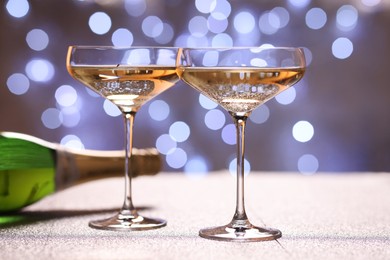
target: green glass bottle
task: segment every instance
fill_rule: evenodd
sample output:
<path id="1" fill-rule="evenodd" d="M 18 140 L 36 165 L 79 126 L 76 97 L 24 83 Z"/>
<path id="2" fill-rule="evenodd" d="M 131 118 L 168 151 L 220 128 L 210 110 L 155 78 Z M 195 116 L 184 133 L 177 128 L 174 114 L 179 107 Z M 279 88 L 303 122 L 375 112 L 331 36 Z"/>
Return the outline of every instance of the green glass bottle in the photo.
<path id="1" fill-rule="evenodd" d="M 55 192 L 77 184 L 93 180 L 110 177 L 123 176 L 124 172 L 124 151 L 102 151 L 65 149 L 62 145 L 50 143 L 34 137 L 18 133 L 4 132 L 0 132 L 0 213 L 19 210 Z M 162 165 L 160 155 L 157 150 L 153 148 L 145 149 L 136 149 L 135 147 L 130 163 L 130 167 L 133 177 L 144 175 L 154 175 L 161 171 Z"/>

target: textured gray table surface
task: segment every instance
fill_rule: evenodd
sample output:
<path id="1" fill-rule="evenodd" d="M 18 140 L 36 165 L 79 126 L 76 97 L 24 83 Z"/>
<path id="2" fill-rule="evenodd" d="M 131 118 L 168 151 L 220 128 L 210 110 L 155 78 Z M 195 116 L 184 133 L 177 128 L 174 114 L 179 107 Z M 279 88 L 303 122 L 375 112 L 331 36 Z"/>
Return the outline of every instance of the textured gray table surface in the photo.
<path id="1" fill-rule="evenodd" d="M 122 177 L 96 181 L 73 187 L 55 194 L 27 208 L 20 215 L 24 219 L 11 225 L 0 225 L 0 259 L 261 259 L 390 259 L 390 174 L 382 173 L 368 174 L 317 174 L 313 176 L 303 176 L 292 173 L 251 173 L 246 180 L 246 205 L 248 215 L 253 224 L 279 228 L 284 235 L 276 241 L 241 243 L 222 242 L 204 239 L 198 236 L 198 230 L 203 227 L 225 224 L 229 222 L 234 212 L 234 179 L 228 172 L 214 172 L 204 178 L 194 181 L 183 174 L 161 173 L 157 176 L 136 178 L 133 183 L 133 201 L 143 215 L 168 219 L 168 225 L 160 229 L 147 231 L 125 232 L 102 231 L 88 228 L 88 220 L 110 216 L 122 204 L 123 186 Z"/>

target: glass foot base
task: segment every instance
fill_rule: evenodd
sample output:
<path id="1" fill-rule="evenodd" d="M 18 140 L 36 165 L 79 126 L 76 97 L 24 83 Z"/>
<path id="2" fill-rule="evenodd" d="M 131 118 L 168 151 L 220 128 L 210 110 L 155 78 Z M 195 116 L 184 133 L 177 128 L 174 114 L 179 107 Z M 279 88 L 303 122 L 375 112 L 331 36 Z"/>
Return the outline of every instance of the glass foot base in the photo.
<path id="1" fill-rule="evenodd" d="M 93 228 L 98 229 L 118 231 L 137 231 L 154 229 L 166 226 L 167 222 L 165 220 L 156 218 L 149 218 L 137 215 L 138 216 L 127 216 L 119 213 L 114 216 L 110 218 L 101 220 L 91 221 L 89 222 L 89 226 Z"/>
<path id="2" fill-rule="evenodd" d="M 234 228 L 230 225 L 226 225 L 224 226 L 207 228 L 199 230 L 199 235 L 203 238 L 217 240 L 221 241 L 244 242 L 254 242 L 259 241 L 274 240 L 279 238 L 283 235 L 280 230 L 269 228 L 252 226 L 248 227 L 234 227 Z"/>

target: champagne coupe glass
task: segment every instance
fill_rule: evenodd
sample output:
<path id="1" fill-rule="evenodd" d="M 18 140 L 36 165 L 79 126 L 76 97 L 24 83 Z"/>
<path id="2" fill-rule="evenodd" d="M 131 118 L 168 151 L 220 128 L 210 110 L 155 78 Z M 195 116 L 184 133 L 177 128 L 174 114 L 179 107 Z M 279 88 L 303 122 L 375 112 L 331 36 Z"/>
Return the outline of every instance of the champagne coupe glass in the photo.
<path id="1" fill-rule="evenodd" d="M 84 84 L 91 89 L 112 102 L 121 110 L 124 119 L 125 133 L 125 193 L 123 206 L 119 212 L 111 218 L 89 222 L 90 227 L 99 229 L 118 230 L 145 230 L 158 228 L 166 225 L 166 220 L 144 217 L 139 215 L 132 201 L 131 183 L 132 175 L 130 168 L 133 140 L 133 127 L 135 115 L 142 105 L 157 95 L 173 86 L 179 79 L 176 70 L 176 60 L 179 48 L 161 47 L 125 47 L 121 48 L 109 46 L 70 46 L 67 55 L 67 68 L 70 75 Z"/>
<path id="2" fill-rule="evenodd" d="M 227 110 L 232 117 L 236 127 L 237 137 L 237 158 L 236 209 L 233 218 L 229 224 L 223 226 L 201 229 L 199 233 L 201 237 L 215 240 L 244 242 L 249 241 L 273 240 L 281 237 L 281 232 L 276 229 L 253 226 L 247 216 L 244 205 L 244 170 L 245 130 L 247 118 L 253 110 L 300 80 L 305 72 L 305 60 L 302 48 L 289 48 L 233 47 L 228 49 L 208 48 L 184 48 L 179 51 L 178 60 L 178 71 L 182 79 L 188 84 Z"/>

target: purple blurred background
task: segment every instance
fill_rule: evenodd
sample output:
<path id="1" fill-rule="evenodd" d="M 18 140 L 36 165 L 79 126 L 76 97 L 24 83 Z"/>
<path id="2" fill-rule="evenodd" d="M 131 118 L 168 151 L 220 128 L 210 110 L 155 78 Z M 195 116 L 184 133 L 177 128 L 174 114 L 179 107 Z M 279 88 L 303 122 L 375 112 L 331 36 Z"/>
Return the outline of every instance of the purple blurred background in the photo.
<path id="1" fill-rule="evenodd" d="M 317 172 L 390 171 L 390 92 L 386 72 L 390 65 L 390 1 L 384 0 L 317 1 L 303 0 L 274 1 L 236 0 L 167 0 L 163 1 L 145 0 L 66 0 L 11 0 L 4 1 L 0 9 L 0 65 L 0 130 L 27 133 L 49 141 L 80 148 L 110 150 L 123 148 L 123 123 L 118 111 L 113 105 L 96 96 L 69 76 L 64 65 L 68 45 L 99 45 L 200 46 L 257 46 L 264 45 L 305 47 L 308 65 L 306 76 L 297 85 L 254 111 L 248 122 L 246 156 L 248 169 L 259 171 L 298 171 L 304 174 L 313 174 Z M 157 147 L 164 157 L 164 171 L 182 171 L 189 175 L 200 176 L 210 171 L 229 168 L 236 153 L 233 123 L 227 113 L 181 82 L 145 105 L 136 116 L 135 134 L 135 147 Z"/>

